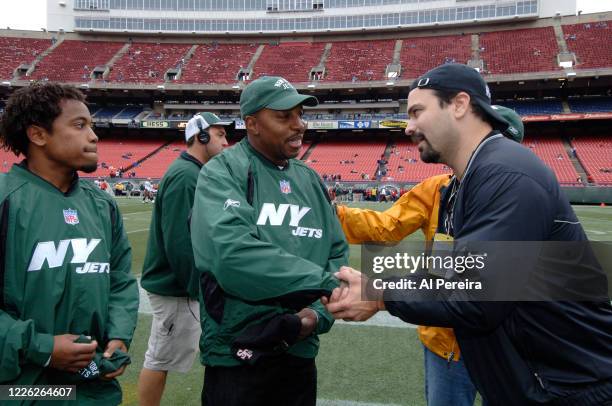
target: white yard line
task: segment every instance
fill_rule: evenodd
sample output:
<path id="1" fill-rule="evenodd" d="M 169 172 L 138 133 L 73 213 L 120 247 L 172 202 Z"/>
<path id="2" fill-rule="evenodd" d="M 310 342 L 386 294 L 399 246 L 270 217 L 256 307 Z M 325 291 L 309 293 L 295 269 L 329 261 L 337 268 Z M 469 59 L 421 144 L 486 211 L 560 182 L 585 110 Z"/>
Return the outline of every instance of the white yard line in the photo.
<path id="1" fill-rule="evenodd" d="M 145 228 L 143 229 L 133 230 L 126 233 L 129 234 L 141 232 L 148 231 L 149 229 L 150 228 Z"/>
<path id="2" fill-rule="evenodd" d="M 401 406 L 397 404 L 381 403 L 371 403 L 354 401 L 346 400 L 337 400 L 321 399 L 317 399 L 316 406 Z"/>

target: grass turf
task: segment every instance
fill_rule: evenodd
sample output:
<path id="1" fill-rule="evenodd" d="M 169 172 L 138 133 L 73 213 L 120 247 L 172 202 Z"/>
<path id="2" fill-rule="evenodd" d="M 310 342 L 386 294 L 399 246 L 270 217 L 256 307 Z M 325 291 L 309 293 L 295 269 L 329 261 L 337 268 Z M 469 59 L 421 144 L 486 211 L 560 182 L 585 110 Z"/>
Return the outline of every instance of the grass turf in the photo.
<path id="1" fill-rule="evenodd" d="M 317 361 L 319 379 L 318 398 L 326 400 L 325 404 L 334 405 L 336 401 L 410 405 L 425 405 L 423 390 L 424 385 L 422 348 L 414 329 L 338 324 L 327 334 L 321 336 L 321 349 Z M 119 198 L 119 203 L 133 251 L 133 273 L 140 275 L 146 249 L 152 204 L 144 204 L 137 198 Z M 204 368 L 197 361 L 188 374 L 169 374 L 162 405 L 199 405 Z M 124 405 L 137 405 L 137 379 L 143 360 L 149 334 L 151 315 L 139 314 L 139 321 L 130 351 L 132 363 L 120 380 L 124 393 Z M 574 210 L 580 219 L 590 239 L 600 241 L 612 241 L 612 207 L 574 206 Z M 360 246 L 351 246 L 349 265 L 359 269 Z M 363 202 L 352 206 L 383 210 L 391 204 Z M 415 233 L 409 239 L 418 240 L 422 238 L 421 233 Z"/>

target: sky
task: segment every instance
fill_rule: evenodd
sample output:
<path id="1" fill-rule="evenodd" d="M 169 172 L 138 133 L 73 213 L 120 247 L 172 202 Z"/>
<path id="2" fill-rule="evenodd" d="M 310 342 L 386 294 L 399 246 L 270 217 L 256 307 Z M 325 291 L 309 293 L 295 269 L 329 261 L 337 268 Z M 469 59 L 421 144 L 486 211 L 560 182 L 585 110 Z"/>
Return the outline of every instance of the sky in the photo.
<path id="1" fill-rule="evenodd" d="M 10 27 L 12 29 L 39 30 L 46 27 L 46 6 L 47 0 L 2 0 L 0 8 L 0 28 Z M 603 11 L 612 11 L 612 0 L 577 0 L 577 9 L 583 11 L 583 13 L 589 13 Z"/>

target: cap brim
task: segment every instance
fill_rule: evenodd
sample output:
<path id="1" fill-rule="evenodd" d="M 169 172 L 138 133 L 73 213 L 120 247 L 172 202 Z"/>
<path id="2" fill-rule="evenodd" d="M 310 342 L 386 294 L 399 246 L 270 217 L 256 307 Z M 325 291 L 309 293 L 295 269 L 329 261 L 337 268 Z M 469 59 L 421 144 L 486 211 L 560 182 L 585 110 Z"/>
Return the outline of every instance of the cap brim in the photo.
<path id="1" fill-rule="evenodd" d="M 489 103 L 480 99 L 481 98 L 473 97 L 476 102 L 493 121 L 493 128 L 501 132 L 505 132 L 510 125 L 495 109 L 493 109 Z"/>
<path id="2" fill-rule="evenodd" d="M 316 97 L 307 95 L 297 94 L 292 94 L 285 97 L 275 101 L 264 107 L 273 110 L 289 110 L 299 105 L 304 105 L 313 107 L 318 105 L 318 101 Z"/>
<path id="3" fill-rule="evenodd" d="M 209 126 L 230 126 L 234 123 L 233 122 L 227 121 L 219 121 L 212 124 L 209 124 Z"/>

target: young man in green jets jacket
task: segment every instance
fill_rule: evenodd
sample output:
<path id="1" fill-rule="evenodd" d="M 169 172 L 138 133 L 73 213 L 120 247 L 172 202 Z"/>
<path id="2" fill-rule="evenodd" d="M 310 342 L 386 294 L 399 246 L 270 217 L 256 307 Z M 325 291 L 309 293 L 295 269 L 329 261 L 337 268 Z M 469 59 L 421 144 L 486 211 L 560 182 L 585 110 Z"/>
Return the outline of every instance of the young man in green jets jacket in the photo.
<path id="1" fill-rule="evenodd" d="M 44 84 L 19 89 L 9 99 L 2 120 L 0 140 L 3 146 L 16 154 L 24 154 L 27 158 L 0 178 L 0 385 L 76 385 L 76 397 L 79 405 L 118 405 L 121 401 L 121 389 L 115 377 L 122 374 L 129 360 L 126 353 L 136 325 L 138 305 L 138 287 L 135 279 L 130 273 L 131 251 L 123 226 L 121 215 L 114 200 L 91 183 L 80 180 L 76 171 L 93 172 L 97 165 L 97 137 L 91 129 L 91 118 L 82 93 L 73 87 L 54 84 Z M 33 400 L 22 400 L 26 405 Z"/>
<path id="2" fill-rule="evenodd" d="M 206 367 L 202 400 L 204 405 L 316 405 L 316 369 L 314 361 L 319 345 L 318 335 L 331 329 L 332 320 L 319 301 L 320 296 L 328 295 L 339 284 L 332 273 L 347 262 L 347 244 L 324 187 L 316 173 L 295 158 L 299 154 L 306 125 L 302 119 L 303 105 L 317 105 L 317 98 L 299 94 L 291 84 L 281 77 L 261 77 L 245 88 L 240 99 L 241 114 L 245 121 L 247 136 L 238 144 L 209 161 L 200 173 L 195 195 L 191 227 L 195 264 L 201 275 L 201 308 L 203 333 L 200 344 L 202 362 Z"/>
<path id="3" fill-rule="evenodd" d="M 146 257 L 144 263 L 140 286 L 147 291 L 153 311 L 151 330 L 143 368 L 139 380 L 139 401 L 141 406 L 154 406 L 160 404 L 168 371 L 187 372 L 191 369 L 198 350 L 198 341 L 201 334 L 198 297 L 199 289 L 199 278 L 194 268 L 193 253 L 188 225 L 188 218 L 192 208 L 197 179 L 202 166 L 227 146 L 225 127 L 231 123 L 222 121 L 214 113 L 204 112 L 194 116 L 188 121 L 185 131 L 187 149 L 170 165 L 161 182 L 155 202 Z"/>

